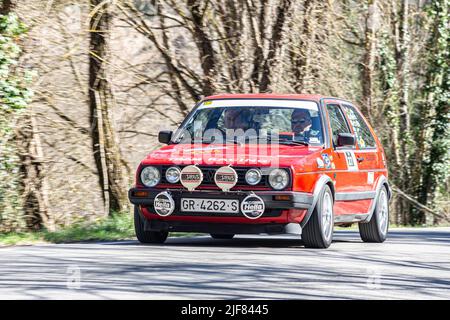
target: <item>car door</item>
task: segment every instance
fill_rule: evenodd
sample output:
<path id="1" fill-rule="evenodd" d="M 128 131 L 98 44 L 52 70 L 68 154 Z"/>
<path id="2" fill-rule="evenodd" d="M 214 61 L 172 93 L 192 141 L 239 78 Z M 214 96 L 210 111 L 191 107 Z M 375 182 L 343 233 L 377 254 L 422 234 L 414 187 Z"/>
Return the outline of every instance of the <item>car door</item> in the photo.
<path id="1" fill-rule="evenodd" d="M 353 106 L 349 104 L 342 104 L 342 108 L 352 128 L 356 138 L 357 148 L 354 152 L 358 167 L 359 172 L 362 174 L 362 191 L 370 191 L 374 190 L 379 166 L 380 159 L 378 159 L 378 153 L 376 141 L 371 132 L 365 120 L 358 110 Z"/>
<path id="2" fill-rule="evenodd" d="M 335 220 L 337 222 L 353 221 L 357 215 L 366 213 L 369 207 L 371 199 L 367 192 L 367 173 L 360 170 L 358 159 L 358 145 L 338 147 L 337 143 L 339 133 L 355 133 L 350 125 L 348 118 L 345 116 L 343 108 L 339 100 L 332 103 L 327 103 L 326 107 L 329 119 L 329 123 L 331 128 L 332 146 L 332 159 L 335 165 L 335 169 L 333 173 L 335 184 L 335 200 L 334 210 L 336 215 Z"/>
<path id="3" fill-rule="evenodd" d="M 334 164 L 335 170 L 333 175 L 335 183 L 335 189 L 336 193 L 352 192 L 360 188 L 360 180 L 359 173 L 357 169 L 356 159 L 354 154 L 355 146 L 351 147 L 351 146 L 337 147 L 338 134 L 343 133 L 352 133 L 350 126 L 343 112 L 339 103 L 335 102 L 328 102 L 326 105 L 331 132 L 332 144 L 332 160 Z"/>

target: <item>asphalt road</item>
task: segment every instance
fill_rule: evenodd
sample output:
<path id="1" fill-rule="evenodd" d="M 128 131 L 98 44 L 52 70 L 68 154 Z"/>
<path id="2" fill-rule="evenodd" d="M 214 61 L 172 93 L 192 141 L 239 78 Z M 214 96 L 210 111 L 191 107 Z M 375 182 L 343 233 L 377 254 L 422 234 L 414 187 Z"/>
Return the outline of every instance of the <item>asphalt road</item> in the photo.
<path id="1" fill-rule="evenodd" d="M 390 237 L 384 244 L 367 244 L 361 242 L 357 231 L 336 231 L 334 244 L 327 250 L 306 249 L 294 236 L 240 236 L 232 240 L 214 240 L 206 236 L 187 238 L 169 238 L 165 245 L 141 245 L 134 241 L 128 241 L 6 247 L 0 248 L 0 298 L 7 299 L 206 299 L 450 299 L 450 228 L 435 228 L 431 229 L 398 229 L 390 231 Z"/>

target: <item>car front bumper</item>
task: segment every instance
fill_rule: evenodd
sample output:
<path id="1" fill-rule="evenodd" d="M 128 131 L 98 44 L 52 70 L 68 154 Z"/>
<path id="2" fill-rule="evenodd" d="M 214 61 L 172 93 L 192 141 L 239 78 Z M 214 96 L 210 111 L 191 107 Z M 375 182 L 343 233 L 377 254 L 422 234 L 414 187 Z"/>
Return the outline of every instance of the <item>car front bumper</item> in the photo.
<path id="1" fill-rule="evenodd" d="M 212 230 L 219 223 L 222 228 L 227 228 L 227 225 L 234 230 L 247 227 L 248 231 L 234 233 L 279 233 L 279 232 L 271 232 L 276 229 L 283 229 L 285 225 L 292 222 L 299 223 L 304 217 L 307 210 L 312 206 L 313 200 L 312 194 L 289 191 L 236 191 L 224 192 L 217 190 L 202 190 L 190 191 L 183 189 L 133 188 L 129 190 L 129 196 L 130 202 L 139 207 L 145 220 L 156 220 L 164 222 L 166 224 L 159 224 L 158 228 L 163 229 L 168 228 L 174 231 L 207 232 L 202 230 Z M 181 198 L 218 199 L 238 199 L 240 204 L 243 199 L 251 194 L 255 194 L 263 200 L 265 205 L 265 210 L 263 215 L 259 218 L 253 220 L 246 217 L 240 211 L 237 213 L 200 213 L 183 212 L 180 210 Z M 155 213 L 153 204 L 156 195 L 165 191 L 170 192 L 175 204 L 175 210 L 171 215 L 163 217 Z M 279 224 L 279 226 L 273 228 L 273 224 Z M 283 196 L 282 201 L 276 196 Z M 156 224 L 159 222 L 150 222 Z M 258 228 L 259 231 L 254 231 Z"/>
<path id="2" fill-rule="evenodd" d="M 190 191 L 183 189 L 166 189 L 144 188 L 131 188 L 128 194 L 130 202 L 135 205 L 146 206 L 153 206 L 154 199 L 156 195 L 164 191 L 169 191 L 173 198 L 178 210 L 180 203 L 180 199 L 183 197 L 207 199 L 209 198 L 220 199 L 237 199 L 241 201 L 247 196 L 251 194 L 255 194 L 262 198 L 267 209 L 309 209 L 313 202 L 313 195 L 308 193 L 289 191 L 235 191 L 225 192 L 214 190 L 204 190 Z M 288 199 L 280 200 L 276 199 L 277 196 L 286 196 Z M 146 192 L 145 196 L 138 196 L 138 192 Z"/>

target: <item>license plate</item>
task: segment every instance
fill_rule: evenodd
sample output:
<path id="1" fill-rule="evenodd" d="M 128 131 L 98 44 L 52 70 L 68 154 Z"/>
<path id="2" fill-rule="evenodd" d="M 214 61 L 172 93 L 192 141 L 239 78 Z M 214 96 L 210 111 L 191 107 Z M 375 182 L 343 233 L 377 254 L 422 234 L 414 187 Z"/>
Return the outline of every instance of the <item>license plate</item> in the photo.
<path id="1" fill-rule="evenodd" d="M 222 213 L 239 213 L 239 200 L 229 199 L 208 199 L 186 198 L 181 198 L 181 211 L 186 212 L 199 212 Z"/>

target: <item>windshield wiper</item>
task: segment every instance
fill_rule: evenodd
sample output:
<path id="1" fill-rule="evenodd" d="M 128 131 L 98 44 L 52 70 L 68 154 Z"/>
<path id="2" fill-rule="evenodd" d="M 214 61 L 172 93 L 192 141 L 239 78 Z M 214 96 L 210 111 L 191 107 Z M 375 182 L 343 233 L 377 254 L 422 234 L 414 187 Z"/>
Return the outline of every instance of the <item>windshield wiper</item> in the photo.
<path id="1" fill-rule="evenodd" d="M 216 143 L 218 142 L 215 140 L 202 140 L 201 142 L 205 144 L 209 144 Z M 235 144 L 242 144 L 236 140 L 227 139 L 224 141 L 222 141 L 222 143 L 231 142 Z"/>
<path id="2" fill-rule="evenodd" d="M 272 142 L 280 144 L 289 145 L 300 145 L 309 146 L 309 143 L 308 143 L 304 141 L 295 140 L 281 139 L 272 139 L 271 137 L 267 136 L 267 142 Z M 222 142 L 225 143 L 232 143 L 238 145 L 242 145 L 246 143 L 237 139 L 224 139 L 226 140 Z M 210 139 L 212 140 L 203 140 L 196 142 L 198 143 L 200 142 L 204 144 L 211 144 L 217 141 Z M 178 141 L 179 142 L 174 142 L 176 143 L 180 142 Z M 194 141 L 191 142 L 194 143 Z"/>
<path id="3" fill-rule="evenodd" d="M 275 142 L 280 144 L 291 145 L 302 145 L 309 146 L 309 143 L 308 143 L 304 141 L 294 140 L 289 140 L 284 138 L 280 139 L 273 139 L 269 136 L 266 137 L 268 142 Z"/>
<path id="4" fill-rule="evenodd" d="M 292 145 L 300 145 L 309 146 L 309 143 L 308 143 L 304 141 L 292 140 L 283 139 L 279 140 L 280 145 L 281 144 Z"/>

